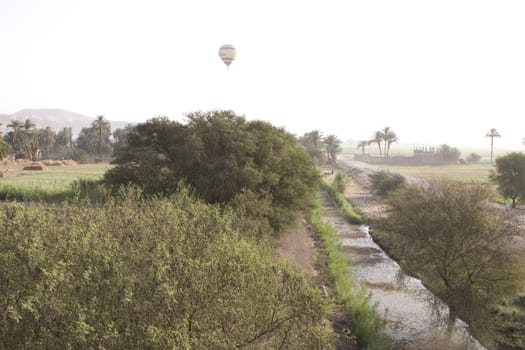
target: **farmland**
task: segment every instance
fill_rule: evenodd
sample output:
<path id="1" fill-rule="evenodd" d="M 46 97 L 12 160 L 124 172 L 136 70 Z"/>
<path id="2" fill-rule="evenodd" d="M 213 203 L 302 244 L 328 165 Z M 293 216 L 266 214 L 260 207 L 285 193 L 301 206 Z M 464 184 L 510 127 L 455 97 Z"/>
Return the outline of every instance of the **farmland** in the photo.
<path id="1" fill-rule="evenodd" d="M 105 171 L 112 166 L 107 163 L 99 163 L 97 164 L 81 164 L 74 166 L 47 167 L 47 169 L 42 171 L 23 170 L 23 166 L 16 166 L 9 169 L 6 176 L 0 178 L 0 190 L 7 187 L 23 190 L 34 190 L 36 189 L 53 192 L 66 190 L 77 179 L 94 180 L 101 179 Z"/>

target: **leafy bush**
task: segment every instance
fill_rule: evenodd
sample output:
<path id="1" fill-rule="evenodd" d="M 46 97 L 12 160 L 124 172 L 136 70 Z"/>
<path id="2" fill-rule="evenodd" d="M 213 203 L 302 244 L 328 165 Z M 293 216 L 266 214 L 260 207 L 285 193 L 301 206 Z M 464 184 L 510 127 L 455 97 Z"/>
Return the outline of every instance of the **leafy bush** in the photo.
<path id="1" fill-rule="evenodd" d="M 467 157 L 466 161 L 471 164 L 476 164 L 480 162 L 481 158 L 481 156 L 475 153 L 472 153 Z"/>
<path id="2" fill-rule="evenodd" d="M 363 223 L 362 217 L 355 211 L 351 205 L 346 199 L 342 193 L 336 191 L 334 187 L 324 180 L 322 182 L 322 187 L 327 191 L 338 207 L 342 216 L 349 222 L 355 224 L 359 224 Z"/>
<path id="3" fill-rule="evenodd" d="M 234 213 L 195 200 L 184 190 L 167 199 L 145 200 L 137 190 L 127 190 L 101 207 L 64 205 L 55 208 L 6 203 L 0 209 L 0 309 L 2 313 L 0 349 L 230 349 L 234 348 L 275 349 L 285 342 L 289 348 L 306 349 L 323 349 L 329 347 L 328 333 L 322 321 L 327 305 L 318 288 L 313 288 L 301 274 L 276 262 L 269 245 L 244 238 L 234 227 Z"/>
<path id="4" fill-rule="evenodd" d="M 79 178 L 81 179 L 76 180 L 71 183 L 71 190 L 73 199 L 85 201 L 93 203 L 94 202 L 102 203 L 106 201 L 110 194 L 103 182 L 99 180 L 95 180 L 85 179 Z"/>
<path id="5" fill-rule="evenodd" d="M 89 154 L 85 151 L 77 148 L 73 148 L 65 146 L 60 146 L 55 149 L 56 156 L 65 159 L 71 159 L 83 164 L 88 162 L 89 158 Z"/>
<path id="6" fill-rule="evenodd" d="M 391 173 L 387 171 L 377 171 L 369 175 L 371 189 L 377 194 L 381 195 L 385 195 L 391 192 L 398 190 L 406 185 L 406 179 L 400 174 L 395 173 Z"/>
<path id="7" fill-rule="evenodd" d="M 344 194 L 345 191 L 348 184 L 348 178 L 346 174 L 342 172 L 337 172 L 335 175 L 332 185 L 334 187 L 335 191 L 339 193 Z"/>

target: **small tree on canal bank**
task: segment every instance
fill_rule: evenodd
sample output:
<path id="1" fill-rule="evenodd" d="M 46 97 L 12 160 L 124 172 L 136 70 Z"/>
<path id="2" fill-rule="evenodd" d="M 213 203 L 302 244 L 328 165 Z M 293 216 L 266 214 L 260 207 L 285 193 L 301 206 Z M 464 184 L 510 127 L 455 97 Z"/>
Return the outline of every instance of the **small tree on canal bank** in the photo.
<path id="1" fill-rule="evenodd" d="M 486 203 L 493 195 L 488 187 L 480 184 L 465 184 L 446 182 L 431 182 L 423 185 L 411 186 L 399 191 L 389 199 L 391 211 L 385 223 L 393 239 L 393 253 L 398 256 L 406 269 L 423 280 L 435 294 L 450 306 L 449 322 L 452 326 L 456 318 L 461 318 L 471 326 L 474 334 L 484 342 L 492 343 L 495 338 L 495 315 L 493 311 L 501 300 L 513 297 L 523 284 L 524 276 L 520 258 L 511 248 L 511 240 L 519 234 L 519 228 L 493 212 Z"/>

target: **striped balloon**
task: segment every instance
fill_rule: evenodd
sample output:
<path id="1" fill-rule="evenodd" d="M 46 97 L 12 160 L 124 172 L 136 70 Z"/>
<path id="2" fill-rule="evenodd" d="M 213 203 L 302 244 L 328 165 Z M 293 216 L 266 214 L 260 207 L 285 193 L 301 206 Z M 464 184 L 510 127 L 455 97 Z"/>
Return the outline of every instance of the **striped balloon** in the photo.
<path id="1" fill-rule="evenodd" d="M 222 60 L 226 65 L 228 68 L 233 61 L 234 61 L 236 54 L 236 50 L 234 46 L 228 44 L 222 45 L 219 50 L 219 55 Z"/>

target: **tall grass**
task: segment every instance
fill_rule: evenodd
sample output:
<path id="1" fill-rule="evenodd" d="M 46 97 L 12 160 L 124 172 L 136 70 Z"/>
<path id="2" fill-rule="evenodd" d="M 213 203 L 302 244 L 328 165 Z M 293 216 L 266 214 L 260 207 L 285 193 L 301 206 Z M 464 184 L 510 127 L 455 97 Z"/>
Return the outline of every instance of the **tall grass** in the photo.
<path id="1" fill-rule="evenodd" d="M 389 349 L 391 345 L 391 341 L 384 331 L 385 321 L 381 319 L 377 313 L 376 306 L 371 304 L 370 299 L 370 293 L 355 282 L 348 261 L 340 249 L 340 242 L 335 229 L 321 220 L 321 212 L 319 200 L 318 198 L 310 216 L 310 220 L 319 236 L 324 246 L 323 253 L 327 256 L 329 273 L 337 298 L 340 301 L 345 312 L 350 315 L 353 325 L 353 332 L 362 348 L 372 350 Z"/>
<path id="2" fill-rule="evenodd" d="M 63 203 L 67 202 L 71 203 L 76 202 L 103 203 L 109 197 L 109 192 L 100 180 L 79 178 L 75 180 L 67 187 L 63 189 L 52 189 L 41 187 L 33 187 L 10 185 L 4 185 L 0 186 L 0 200 L 7 201 L 34 202 Z"/>
<path id="3" fill-rule="evenodd" d="M 354 209 L 348 202 L 345 198 L 343 194 L 339 192 L 327 181 L 324 178 L 322 181 L 322 188 L 327 191 L 330 195 L 330 197 L 334 200 L 336 204 L 339 209 L 341 215 L 349 222 L 353 224 L 363 224 L 363 219 Z"/>

